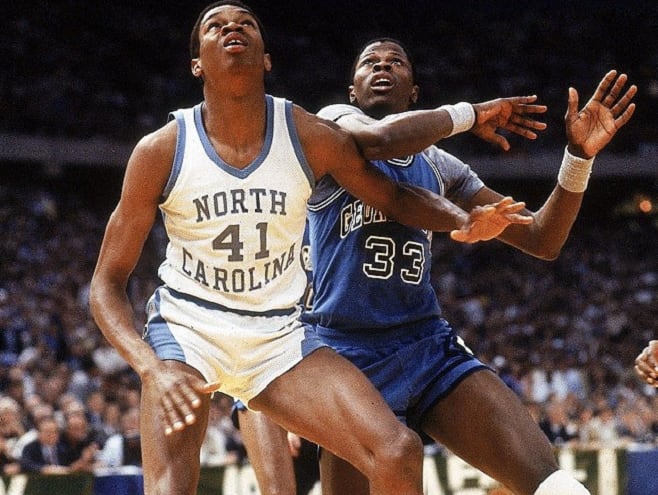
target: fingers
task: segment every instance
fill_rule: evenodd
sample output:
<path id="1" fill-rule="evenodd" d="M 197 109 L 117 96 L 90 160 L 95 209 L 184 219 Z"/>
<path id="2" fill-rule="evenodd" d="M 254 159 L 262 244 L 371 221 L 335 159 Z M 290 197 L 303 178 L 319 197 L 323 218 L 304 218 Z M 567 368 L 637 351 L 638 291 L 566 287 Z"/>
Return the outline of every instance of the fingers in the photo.
<path id="1" fill-rule="evenodd" d="M 520 212 L 524 210 L 526 206 L 525 202 L 516 202 L 510 197 L 504 197 L 502 200 L 495 204 L 496 208 L 496 213 L 504 218 L 508 223 L 527 225 L 532 224 L 534 220 L 533 216 L 520 214 Z"/>
<path id="2" fill-rule="evenodd" d="M 504 217 L 512 224 L 529 225 L 533 223 L 535 219 L 531 216 L 518 214 L 508 214 Z"/>
<path id="3" fill-rule="evenodd" d="M 566 118 L 567 121 L 573 120 L 578 113 L 578 108 L 579 100 L 578 93 L 575 88 L 571 87 L 568 90 L 568 102 Z"/>
<path id="4" fill-rule="evenodd" d="M 450 238 L 456 242 L 469 243 L 474 243 L 479 241 L 475 239 L 472 239 L 470 235 L 466 232 L 462 230 L 454 230 L 450 232 Z"/>
<path id="5" fill-rule="evenodd" d="M 617 76 L 617 70 L 611 70 L 605 74 L 597 87 L 593 96 L 592 97 L 592 101 L 597 101 L 603 103 L 607 95 L 608 90 Z"/>
<path id="6" fill-rule="evenodd" d="M 658 341 L 653 340 L 649 344 L 635 360 L 635 371 L 643 380 L 654 387 L 658 387 Z"/>
<path id="7" fill-rule="evenodd" d="M 636 94 L 638 89 L 636 85 L 631 85 L 623 96 L 611 108 L 614 117 L 617 118 L 618 117 L 627 110 L 632 99 Z"/>
<path id="8" fill-rule="evenodd" d="M 513 106 L 513 112 L 516 114 L 541 114 L 546 113 L 548 107 L 545 105 L 516 104 L 515 104 Z"/>
<path id="9" fill-rule="evenodd" d="M 212 382 L 204 384 L 202 387 L 197 388 L 197 391 L 204 394 L 210 394 L 216 392 L 219 388 L 221 384 L 220 382 Z"/>
<path id="10" fill-rule="evenodd" d="M 614 82 L 601 101 L 604 105 L 611 108 L 613 104 L 617 99 L 620 93 L 628 78 L 626 74 L 620 74 Z"/>
<path id="11" fill-rule="evenodd" d="M 202 402 L 197 393 L 187 382 L 183 381 L 177 383 L 175 387 L 171 389 L 162 397 L 161 401 L 165 416 L 165 435 L 170 435 L 175 432 L 182 431 L 185 427 L 196 423 L 196 414 L 194 410 L 199 408 Z M 217 389 L 217 384 L 209 384 L 214 386 L 213 391 Z M 203 389 L 205 385 L 197 387 Z"/>

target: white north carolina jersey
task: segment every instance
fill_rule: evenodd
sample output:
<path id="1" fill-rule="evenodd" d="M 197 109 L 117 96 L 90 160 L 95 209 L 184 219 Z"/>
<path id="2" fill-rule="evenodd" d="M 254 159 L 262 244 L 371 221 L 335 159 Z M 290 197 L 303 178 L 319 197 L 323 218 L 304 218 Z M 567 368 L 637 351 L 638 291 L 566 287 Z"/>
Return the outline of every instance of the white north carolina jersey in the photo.
<path id="1" fill-rule="evenodd" d="M 267 119 L 266 135 L 261 153 L 246 168 L 238 169 L 224 162 L 214 149 L 205 131 L 201 111 L 203 103 L 190 108 L 178 110 L 172 114 L 178 124 L 178 137 L 173 167 L 160 207 L 169 240 L 164 261 L 159 270 L 159 276 L 168 287 L 243 314 L 278 312 L 294 309 L 305 289 L 307 278 L 300 259 L 306 216 L 306 203 L 314 185 L 314 178 L 303 154 L 292 118 L 292 102 L 266 95 Z"/>

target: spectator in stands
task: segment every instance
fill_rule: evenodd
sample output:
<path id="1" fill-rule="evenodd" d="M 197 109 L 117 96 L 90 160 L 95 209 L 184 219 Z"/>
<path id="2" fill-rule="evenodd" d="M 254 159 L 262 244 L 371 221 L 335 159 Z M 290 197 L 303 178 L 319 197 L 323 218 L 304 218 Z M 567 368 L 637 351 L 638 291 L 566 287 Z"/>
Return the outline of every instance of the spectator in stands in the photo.
<path id="1" fill-rule="evenodd" d="M 586 442 L 591 446 L 605 446 L 612 447 L 617 446 L 620 437 L 615 413 L 611 406 L 606 404 L 600 409 L 594 411 L 592 417 L 588 421 L 581 425 L 581 441 Z"/>
<path id="2" fill-rule="evenodd" d="M 64 454 L 64 448 L 60 441 L 60 427 L 55 419 L 50 417 L 42 420 L 38 425 L 38 438 L 25 446 L 20 461 L 21 471 L 28 473 L 55 474 L 66 474 L 72 471 L 69 467 L 64 465 L 62 461 Z"/>
<path id="3" fill-rule="evenodd" d="M 13 398 L 6 396 L 0 398 L 0 439 L 1 437 L 6 449 L 9 453 L 18 440 L 25 432 L 25 427 L 22 421 L 22 408 Z"/>
<path id="4" fill-rule="evenodd" d="M 69 412 L 65 417 L 66 422 L 60 442 L 62 446 L 62 464 L 69 466 L 72 472 L 81 471 L 92 472 L 95 466 L 96 455 L 102 444 L 90 426 L 84 412 Z"/>
<path id="5" fill-rule="evenodd" d="M 98 456 L 98 466 L 102 467 L 115 468 L 123 466 L 142 466 L 141 453 L 141 441 L 139 427 L 139 409 L 133 407 L 124 412 L 121 416 L 121 431 L 112 435 L 108 438 Z"/>
<path id="6" fill-rule="evenodd" d="M 26 432 L 17 439 L 11 450 L 11 455 L 16 459 L 20 459 L 25 446 L 38 438 L 38 430 L 37 425 L 44 419 L 54 417 L 54 412 L 52 406 L 43 402 L 39 402 L 32 407 L 32 409 L 27 410 L 27 416 L 30 426 Z"/>
<path id="7" fill-rule="evenodd" d="M 577 426 L 569 418 L 564 405 L 562 401 L 554 400 L 547 405 L 545 417 L 539 422 L 539 426 L 546 435 L 551 443 L 555 445 L 562 446 L 571 442 L 578 437 Z"/>

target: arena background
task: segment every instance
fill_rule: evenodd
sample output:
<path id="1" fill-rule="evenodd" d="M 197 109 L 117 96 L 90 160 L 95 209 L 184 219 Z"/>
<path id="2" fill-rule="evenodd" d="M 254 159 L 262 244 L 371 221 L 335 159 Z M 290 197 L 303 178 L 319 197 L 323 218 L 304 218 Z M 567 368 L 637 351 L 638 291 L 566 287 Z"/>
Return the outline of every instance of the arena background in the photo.
<path id="1" fill-rule="evenodd" d="M 512 151 L 504 154 L 466 134 L 440 144 L 468 162 L 491 186 L 537 208 L 552 188 L 565 140 L 563 123 L 568 87 L 573 85 L 584 99 L 591 94 L 601 76 L 611 67 L 627 73 L 638 88 L 636 115 L 596 161 L 594 174 L 573 232 L 561 257 L 553 263 L 539 262 L 496 243 L 464 247 L 436 236 L 435 281 L 445 312 L 477 354 L 497 367 L 527 401 L 539 404 L 541 419 L 546 419 L 557 401 L 576 430 L 583 410 L 612 406 L 620 426 L 618 448 L 655 448 L 658 425 L 656 393 L 634 378 L 632 360 L 650 338 L 658 337 L 658 19 L 656 0 L 602 1 L 442 1 L 374 2 L 337 0 L 326 2 L 296 1 L 248 1 L 264 21 L 275 68 L 267 78 L 268 92 L 291 99 L 314 112 L 327 103 L 345 102 L 349 71 L 355 51 L 370 38 L 384 35 L 398 38 L 410 47 L 417 64 L 421 94 L 418 109 L 462 100 L 476 102 L 506 95 L 535 94 L 550 108 L 544 119 L 550 127 L 533 143 L 510 135 Z M 82 397 L 90 387 L 102 388 L 111 401 L 121 397 L 120 387 L 135 387 L 135 377 L 126 369 L 99 374 L 96 353 L 104 344 L 85 307 L 85 295 L 105 222 L 118 196 L 125 160 L 138 138 L 163 124 L 169 110 L 198 102 L 202 91 L 189 72 L 188 33 L 205 2 L 117 0 L 111 3 L 64 0 L 39 3 L 12 2 L 5 7 L 0 25 L 0 221 L 0 396 L 11 395 L 17 369 L 25 373 L 24 388 L 34 387 L 33 375 L 51 375 L 60 365 L 68 370 L 69 390 L 76 371 L 95 376 L 78 392 Z M 156 283 L 154 275 L 162 248 L 162 231 L 157 227 L 130 289 L 140 318 L 145 298 Z M 553 400 L 551 379 L 567 369 L 583 378 L 575 402 Z M 555 446 L 575 445 L 560 438 Z"/>

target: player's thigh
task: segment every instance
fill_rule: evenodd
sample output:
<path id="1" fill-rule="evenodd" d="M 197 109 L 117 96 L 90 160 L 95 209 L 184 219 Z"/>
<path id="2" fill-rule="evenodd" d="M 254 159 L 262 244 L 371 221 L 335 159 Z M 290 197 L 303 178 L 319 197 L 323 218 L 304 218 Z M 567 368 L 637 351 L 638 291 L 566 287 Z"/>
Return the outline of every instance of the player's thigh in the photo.
<path id="1" fill-rule="evenodd" d="M 416 435 L 399 422 L 379 393 L 365 376 L 354 365 L 328 348 L 322 348 L 310 354 L 294 367 L 273 381 L 265 390 L 249 403 L 250 407 L 264 412 L 285 428 L 350 460 L 363 469 L 369 464 L 372 455 L 384 454 L 382 446 L 409 446 L 411 451 L 404 454 L 422 456 L 422 448 Z"/>
<path id="2" fill-rule="evenodd" d="M 518 396 L 502 382 L 499 377 L 489 370 L 479 370 L 469 375 L 447 396 L 439 401 L 435 407 L 423 418 L 422 427 L 426 433 L 472 465 L 521 493 L 531 493 L 542 480 L 557 468 L 555 457 L 550 443 Z"/>
<path id="3" fill-rule="evenodd" d="M 320 472 L 322 495 L 342 495 L 346 494 L 355 495 L 369 495 L 369 486 L 368 479 L 358 470 L 346 461 L 323 449 L 320 456 Z"/>
<path id="4" fill-rule="evenodd" d="M 140 433 L 142 441 L 143 464 L 145 483 L 153 493 L 167 493 L 167 485 L 171 493 L 192 494 L 199 476 L 200 448 L 207 426 L 210 397 L 206 395 L 201 396 L 201 405 L 196 411 L 196 422 L 192 425 L 188 425 L 182 430 L 166 436 L 164 432 L 165 422 L 160 404 L 161 397 L 154 388 L 150 387 L 148 382 L 143 382 L 141 394 L 140 419 Z M 168 361 L 169 365 L 177 367 L 185 372 L 200 377 L 199 373 L 183 363 Z"/>
<path id="5" fill-rule="evenodd" d="M 293 462 L 288 445 L 286 431 L 265 415 L 259 412 L 246 410 L 237 410 L 241 436 L 250 462 L 254 470 L 262 495 L 274 494 L 283 495 L 289 494 L 294 495 L 296 491 Z"/>

